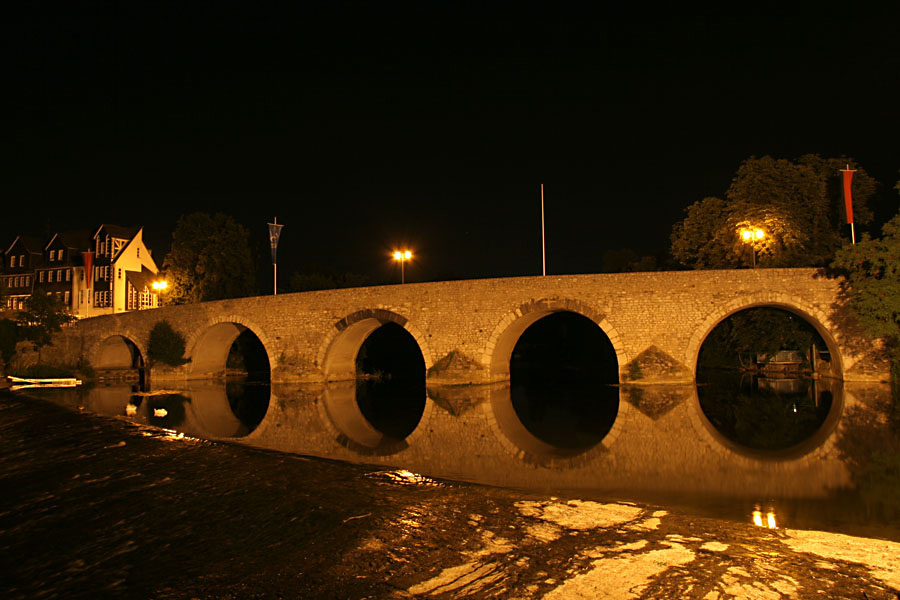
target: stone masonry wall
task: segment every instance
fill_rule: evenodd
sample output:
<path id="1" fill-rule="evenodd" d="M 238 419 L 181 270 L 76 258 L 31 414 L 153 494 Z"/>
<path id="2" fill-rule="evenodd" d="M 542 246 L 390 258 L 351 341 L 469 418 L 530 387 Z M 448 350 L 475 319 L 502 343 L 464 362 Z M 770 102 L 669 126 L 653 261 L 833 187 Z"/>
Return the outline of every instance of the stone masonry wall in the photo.
<path id="1" fill-rule="evenodd" d="M 820 276 L 812 269 L 747 269 L 738 270 L 576 275 L 454 281 L 335 290 L 256 297 L 163 308 L 85 319 L 65 332 L 70 339 L 54 354 L 54 361 L 76 365 L 82 358 L 94 365 L 110 336 L 122 336 L 133 342 L 145 358 L 150 328 L 165 318 L 187 338 L 187 359 L 214 351 L 223 338 L 210 335 L 215 325 L 233 323 L 253 330 L 267 350 L 275 382 L 323 382 L 328 376 L 328 360 L 346 342 L 352 323 L 365 319 L 392 320 L 403 325 L 418 342 L 429 370 L 429 384 L 484 383 L 505 377 L 495 366 L 506 363 L 521 324 L 558 310 L 572 310 L 595 320 L 611 340 L 617 353 L 621 381 L 635 384 L 692 382 L 700 345 L 711 330 L 732 312 L 756 306 L 777 306 L 799 313 L 817 328 L 830 347 L 835 370 L 847 380 L 875 381 L 888 379 L 878 340 L 867 339 L 838 304 L 838 282 Z M 177 369 L 154 369 L 154 377 L 204 377 L 189 364 Z"/>

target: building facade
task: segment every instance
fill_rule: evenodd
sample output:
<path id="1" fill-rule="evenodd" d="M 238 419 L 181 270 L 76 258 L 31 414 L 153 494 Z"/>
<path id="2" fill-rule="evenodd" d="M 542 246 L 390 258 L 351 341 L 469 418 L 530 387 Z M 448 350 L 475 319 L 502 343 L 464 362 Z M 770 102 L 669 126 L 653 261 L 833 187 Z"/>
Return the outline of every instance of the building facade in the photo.
<path id="1" fill-rule="evenodd" d="M 143 230 L 139 227 L 130 228 L 103 223 L 94 233 L 84 230 L 58 232 L 42 245 L 35 237 L 19 236 L 3 255 L 2 283 L 4 295 L 2 307 L 9 311 L 23 310 L 25 299 L 37 292 L 55 294 L 74 316 L 81 318 L 159 307 L 160 303 L 159 293 L 152 285 L 158 278 L 158 268 L 143 240 Z"/>

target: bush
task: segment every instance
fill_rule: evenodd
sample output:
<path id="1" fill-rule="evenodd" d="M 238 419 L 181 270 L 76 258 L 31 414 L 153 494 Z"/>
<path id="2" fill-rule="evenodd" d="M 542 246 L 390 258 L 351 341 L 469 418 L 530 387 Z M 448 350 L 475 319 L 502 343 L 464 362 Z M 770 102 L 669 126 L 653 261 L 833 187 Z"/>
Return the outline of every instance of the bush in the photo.
<path id="1" fill-rule="evenodd" d="M 0 322 L 0 360 L 4 365 L 8 365 L 12 357 L 15 353 L 18 336 L 17 325 L 15 321 L 8 319 L 2 319 Z"/>
<path id="2" fill-rule="evenodd" d="M 9 374 L 16 377 L 27 378 L 69 378 L 76 377 L 75 371 L 68 367 L 62 367 L 47 365 L 35 364 L 21 369 L 17 369 Z"/>
<path id="3" fill-rule="evenodd" d="M 163 320 L 157 323 L 150 332 L 148 350 L 149 359 L 153 362 L 161 362 L 173 366 L 179 366 L 189 361 L 183 357 L 186 345 L 184 337 L 172 328 L 168 321 Z"/>

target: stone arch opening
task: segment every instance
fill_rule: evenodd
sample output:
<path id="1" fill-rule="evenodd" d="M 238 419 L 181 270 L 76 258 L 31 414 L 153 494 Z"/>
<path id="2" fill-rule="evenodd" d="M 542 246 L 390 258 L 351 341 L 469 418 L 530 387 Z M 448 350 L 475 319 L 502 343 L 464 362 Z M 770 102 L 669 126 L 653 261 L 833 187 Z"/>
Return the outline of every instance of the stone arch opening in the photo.
<path id="1" fill-rule="evenodd" d="M 483 362 L 490 365 L 490 381 L 504 381 L 509 379 L 510 374 L 509 367 L 513 350 L 523 333 L 538 320 L 557 312 L 572 312 L 590 319 L 600 328 L 609 341 L 615 351 L 616 361 L 620 364 L 626 363 L 624 350 L 618 334 L 603 314 L 583 302 L 567 299 L 545 299 L 524 304 L 505 316 L 495 329 L 488 343 Z"/>
<path id="2" fill-rule="evenodd" d="M 271 366 L 268 352 L 261 338 L 252 330 L 243 324 L 229 321 L 217 323 L 209 327 L 197 337 L 191 349 L 189 378 L 200 379 L 212 377 L 224 379 L 224 394 L 207 392 L 192 398 L 197 414 L 229 412 L 239 425 L 235 426 L 226 417 L 216 416 L 216 422 L 228 424 L 224 427 L 212 427 L 216 436 L 237 437 L 249 434 L 261 423 L 268 410 L 271 393 Z"/>
<path id="3" fill-rule="evenodd" d="M 840 378 L 840 355 L 836 344 L 823 324 L 794 306 L 776 303 L 757 303 L 730 311 L 709 328 L 697 350 L 695 368 L 698 393 L 698 407 L 704 423 L 716 439 L 734 451 L 754 457 L 782 459 L 801 456 L 815 449 L 827 440 L 839 419 L 843 404 L 843 389 Z"/>
<path id="4" fill-rule="evenodd" d="M 499 338 L 491 364 L 493 375 L 507 373 L 510 380 L 509 393 L 493 395 L 492 402 L 494 417 L 511 442 L 530 455 L 571 456 L 583 453 L 599 445 L 611 430 L 619 409 L 619 370 L 618 353 L 613 343 L 596 319 L 572 310 L 569 305 L 557 306 L 544 304 L 543 308 L 525 313 L 510 324 Z M 505 357 L 506 367 L 500 364 L 500 357 Z"/>
<path id="5" fill-rule="evenodd" d="M 365 311 L 344 319 L 337 324 L 338 333 L 332 341 L 323 366 L 327 383 L 324 398 L 325 410 L 347 446 L 366 453 L 392 453 L 406 447 L 406 440 L 419 426 L 426 408 L 426 390 L 425 386 L 426 360 L 417 339 L 406 327 L 406 319 L 387 311 Z"/>
<path id="6" fill-rule="evenodd" d="M 95 352 L 93 363 L 94 369 L 139 369 L 144 367 L 144 361 L 142 353 L 134 341 L 122 335 L 116 335 L 105 338 L 100 344 Z"/>
<path id="7" fill-rule="evenodd" d="M 137 383 L 140 389 L 144 389 L 146 385 L 146 373 L 143 353 L 134 341 L 123 335 L 115 335 L 106 338 L 100 342 L 94 353 L 92 364 L 95 370 L 103 372 L 117 380 L 124 380 Z"/>
<path id="8" fill-rule="evenodd" d="M 827 376 L 843 379 L 845 361 L 840 347 L 832 332 L 831 321 L 824 313 L 804 304 L 800 299 L 769 293 L 758 297 L 752 296 L 734 301 L 719 307 L 702 322 L 688 343 L 686 364 L 697 366 L 701 347 L 715 328 L 721 323 L 736 313 L 753 308 L 769 308 L 778 309 L 791 313 L 804 320 L 819 334 L 828 350 L 831 360 L 831 372 Z"/>

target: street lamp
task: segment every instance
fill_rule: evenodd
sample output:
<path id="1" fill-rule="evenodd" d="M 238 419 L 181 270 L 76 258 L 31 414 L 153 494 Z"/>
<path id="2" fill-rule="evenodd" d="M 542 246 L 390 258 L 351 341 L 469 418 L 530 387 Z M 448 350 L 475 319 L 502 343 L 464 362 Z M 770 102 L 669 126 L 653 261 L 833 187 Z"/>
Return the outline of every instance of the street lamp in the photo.
<path id="1" fill-rule="evenodd" d="M 765 232 L 758 228 L 742 228 L 740 232 L 741 237 L 744 242 L 750 245 L 751 249 L 752 263 L 752 267 L 756 269 L 756 260 L 755 256 L 756 252 L 754 242 L 762 240 L 765 236 Z"/>
<path id="2" fill-rule="evenodd" d="M 162 299 L 161 294 L 167 289 L 168 285 L 167 280 L 152 281 L 152 287 L 157 293 L 157 306 L 162 306 Z"/>
<path id="3" fill-rule="evenodd" d="M 407 250 L 402 251 L 398 250 L 393 253 L 394 260 L 400 261 L 401 267 L 401 284 L 405 283 L 405 270 L 404 268 L 405 262 L 411 259 L 412 255 L 411 251 Z"/>

